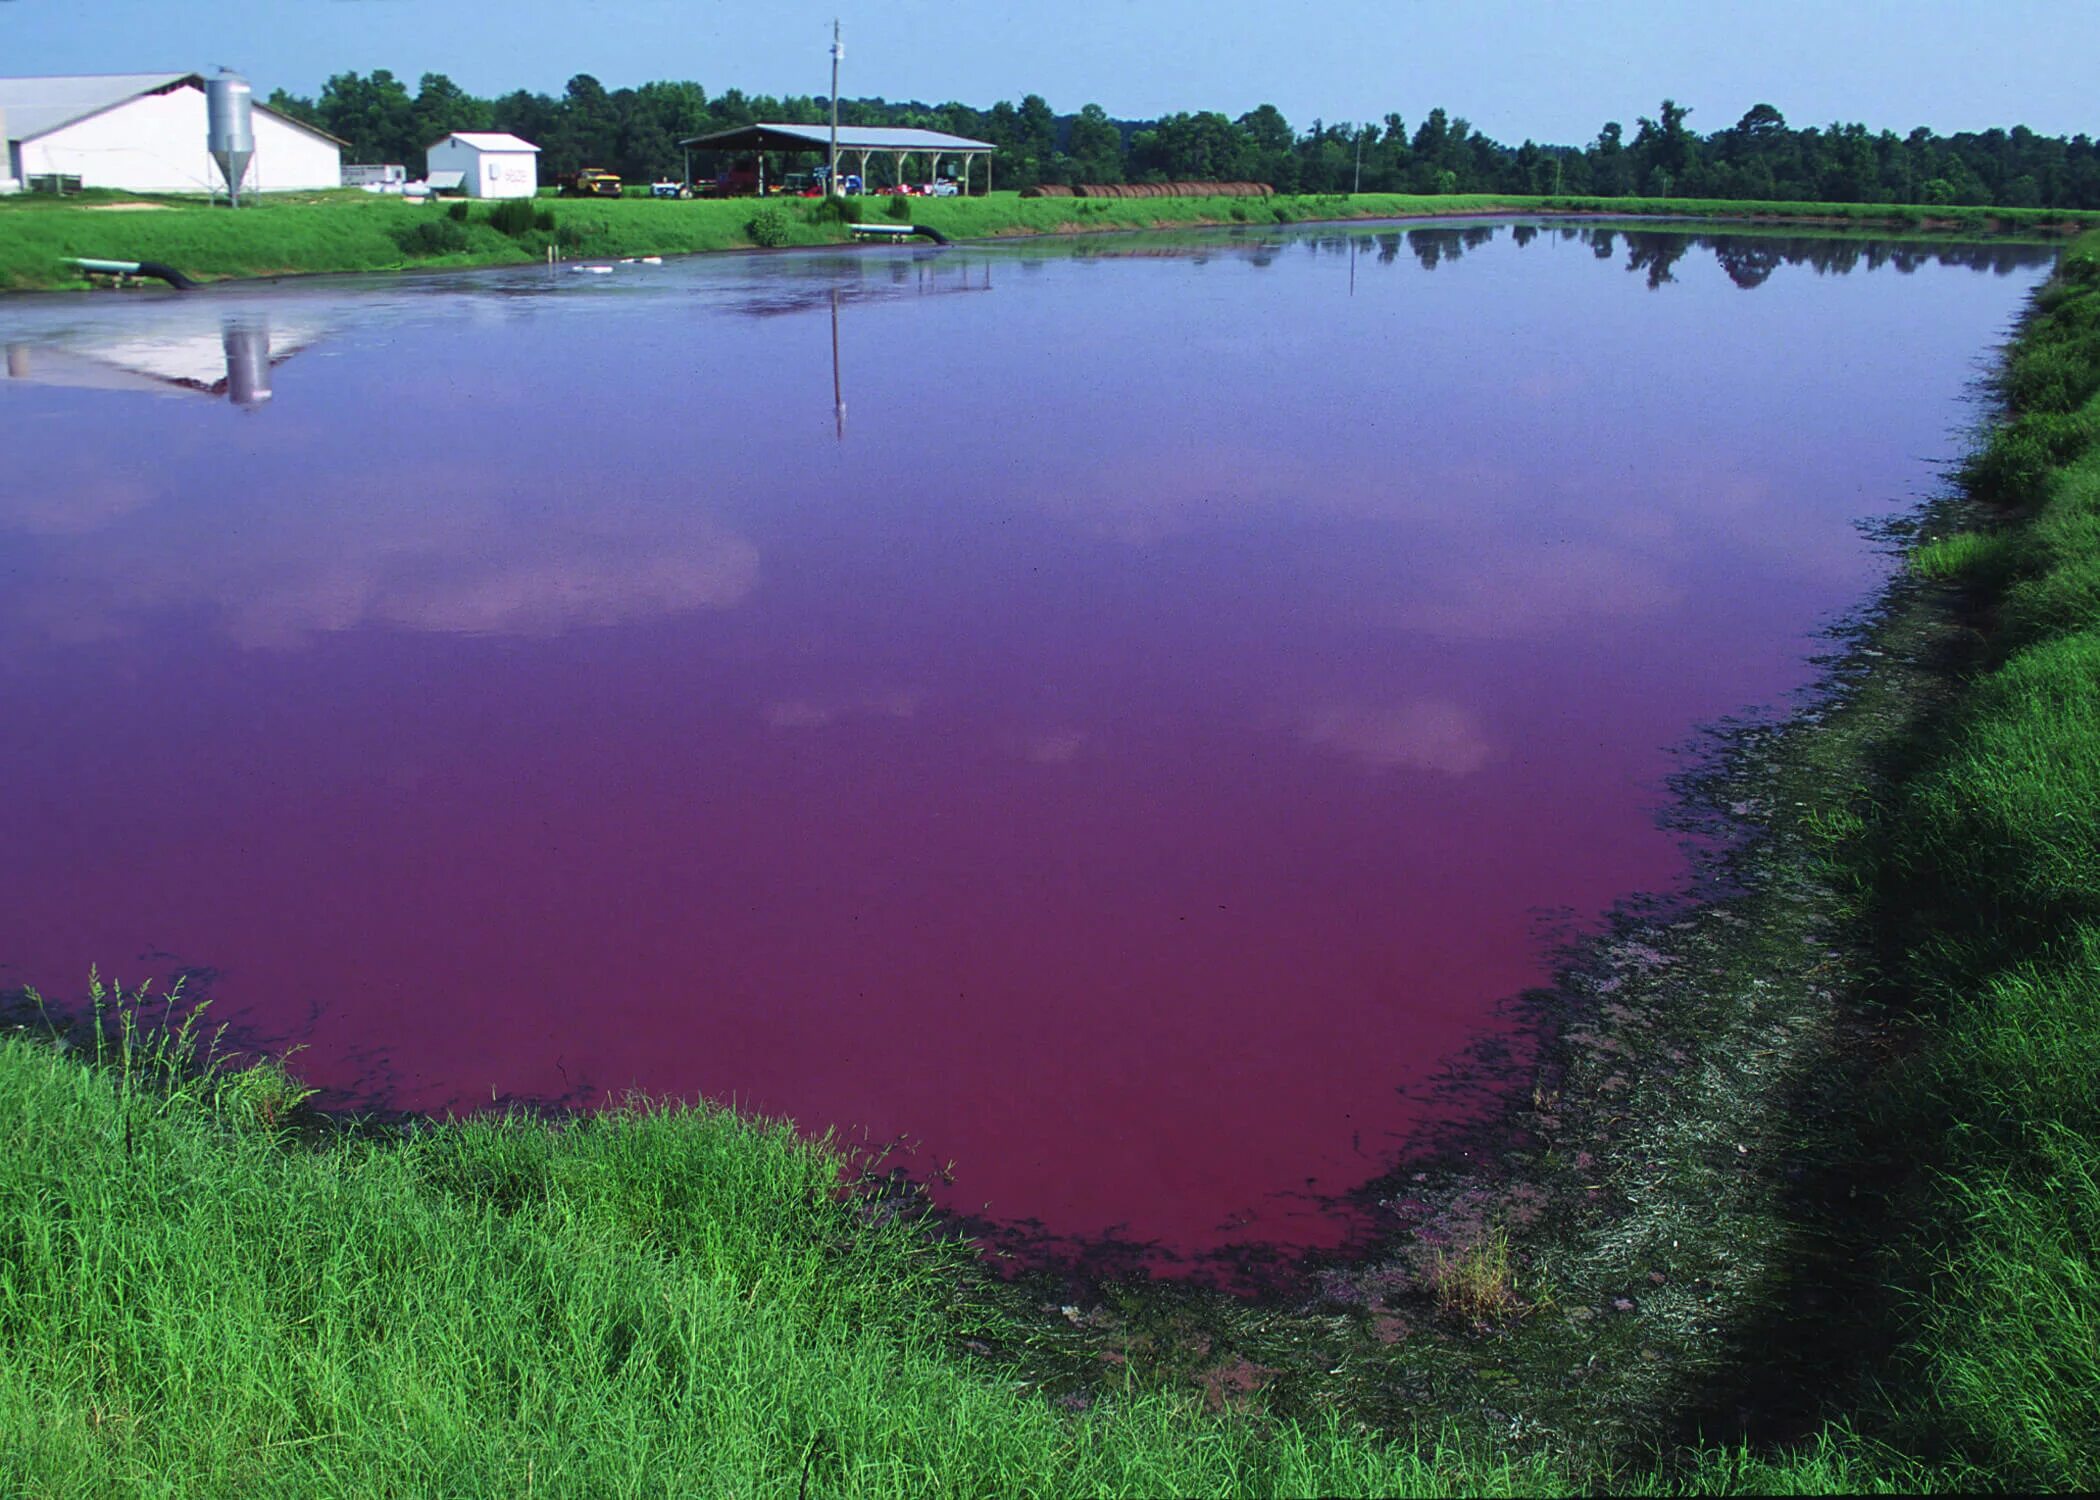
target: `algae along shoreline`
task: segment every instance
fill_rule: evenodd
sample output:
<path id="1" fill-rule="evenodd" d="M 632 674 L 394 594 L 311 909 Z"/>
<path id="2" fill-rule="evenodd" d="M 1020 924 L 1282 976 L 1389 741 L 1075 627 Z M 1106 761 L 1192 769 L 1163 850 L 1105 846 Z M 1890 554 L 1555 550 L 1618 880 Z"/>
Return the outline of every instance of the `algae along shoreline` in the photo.
<path id="1" fill-rule="evenodd" d="M 235 212 L 193 196 L 144 196 L 102 190 L 63 200 L 24 196 L 0 199 L 0 291 L 54 290 L 88 285 L 68 257 L 162 263 L 200 282 L 313 274 L 427 270 L 581 260 L 836 244 L 850 241 L 849 221 L 912 222 L 957 239 L 1517 213 L 1677 218 L 1923 233 L 1997 233 L 2055 239 L 2100 224 L 2100 212 L 2068 210 L 1686 199 L 1375 194 L 1279 195 L 1265 198 L 1025 199 L 1008 191 L 972 198 L 879 198 L 843 200 L 537 200 L 526 213 L 469 200 L 425 204 L 353 190 L 270 195 Z"/>
<path id="2" fill-rule="evenodd" d="M 1533 1005 L 1547 1040 L 1536 1077 L 1503 1118 L 1374 1189 L 1405 1231 L 1289 1298 L 1247 1303 L 1189 1288 L 1003 1282 L 900 1200 L 850 1195 L 846 1159 L 777 1125 L 684 1106 L 375 1128 L 309 1117 L 283 1069 L 216 1062 L 208 1022 L 162 1000 L 105 996 L 95 1023 L 58 1033 L 29 1006 L 0 1043 L 0 1121 L 17 1147 L 0 1160 L 0 1468 L 23 1493 L 381 1490 L 531 1493 L 1218 1494 L 2089 1488 L 2100 1475 L 2100 1096 L 2089 1083 L 2100 1015 L 2100 233 L 2070 244 L 2002 361 L 1999 414 L 1948 498 L 1916 517 L 1910 567 L 1840 640 L 1823 692 L 1790 721 L 1727 732 L 1686 807 L 1732 824 L 1720 901 L 1624 915 Z"/>

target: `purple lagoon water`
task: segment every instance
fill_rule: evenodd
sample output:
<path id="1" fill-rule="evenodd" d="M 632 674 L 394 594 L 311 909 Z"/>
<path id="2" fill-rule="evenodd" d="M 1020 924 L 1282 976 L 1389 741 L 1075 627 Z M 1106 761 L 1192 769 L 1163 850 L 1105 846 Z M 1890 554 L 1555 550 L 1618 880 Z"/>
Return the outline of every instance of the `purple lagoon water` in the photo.
<path id="1" fill-rule="evenodd" d="M 963 1212 L 1151 1243 L 1161 1263 L 1230 1246 L 1327 1246 L 1350 1230 L 1327 1200 L 1376 1175 L 1444 1106 L 1433 1083 L 1460 1053 L 1514 1024 L 1502 1001 L 1549 977 L 1552 937 L 1635 892 L 1683 892 L 1688 858 L 1656 817 L 1697 725 L 1788 701 L 1830 621 L 1865 598 L 1892 564 L 1860 531 L 1929 492 L 1974 413 L 1964 396 L 2049 258 L 2044 250 L 1773 239 L 1502 223 L 715 258 L 673 264 L 5 301 L 0 399 L 0 983 L 77 999 L 92 963 L 126 982 L 188 973 L 241 1035 L 288 1047 L 328 1103 L 452 1111 L 518 1098 L 594 1104 L 630 1091 L 708 1097 L 885 1142 Z"/>

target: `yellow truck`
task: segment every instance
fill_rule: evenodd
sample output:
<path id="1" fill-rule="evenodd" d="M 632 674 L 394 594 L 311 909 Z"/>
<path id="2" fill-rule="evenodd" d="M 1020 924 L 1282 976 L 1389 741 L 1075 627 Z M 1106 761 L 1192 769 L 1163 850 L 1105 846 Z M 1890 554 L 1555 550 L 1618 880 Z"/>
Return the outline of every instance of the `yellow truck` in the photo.
<path id="1" fill-rule="evenodd" d="M 618 175 L 599 168 L 586 167 L 572 173 L 558 174 L 557 179 L 559 196 L 583 196 L 616 198 L 621 196 L 622 180 Z"/>

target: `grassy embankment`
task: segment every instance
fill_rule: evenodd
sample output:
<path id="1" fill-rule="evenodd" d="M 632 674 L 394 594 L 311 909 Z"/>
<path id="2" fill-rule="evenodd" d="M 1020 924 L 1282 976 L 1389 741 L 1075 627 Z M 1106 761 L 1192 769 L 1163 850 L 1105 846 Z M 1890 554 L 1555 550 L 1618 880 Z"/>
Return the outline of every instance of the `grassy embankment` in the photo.
<path id="1" fill-rule="evenodd" d="M 0 290 L 50 289 L 84 284 L 65 256 L 162 261 L 197 279 L 529 263 L 544 259 L 550 247 L 562 258 L 680 254 L 751 247 L 760 240 L 793 246 L 843 242 L 848 233 L 820 200 L 540 200 L 553 225 L 509 234 L 489 223 L 491 205 L 472 203 L 456 221 L 450 207 L 348 191 L 264 197 L 236 213 L 198 199 L 100 193 L 64 200 L 28 196 L 0 199 Z M 965 199 L 853 200 L 848 214 L 883 221 L 893 204 L 908 203 L 911 218 L 955 238 L 1524 211 L 1778 219 L 1890 227 L 2055 231 L 2075 221 L 2100 222 L 2100 216 L 2056 211 L 1674 200 L 1391 195 L 1278 196 L 1270 199 L 1024 199 L 1010 192 Z M 765 212 L 778 216 L 755 234 L 752 221 Z"/>
<path id="2" fill-rule="evenodd" d="M 1881 1128 L 1919 1158 L 1904 1210 L 1911 1232 L 1891 1253 L 1896 1282 L 1910 1293 L 1897 1378 L 1900 1434 L 1913 1451 L 1967 1460 L 2006 1484 L 2089 1490 L 2100 1482 L 2100 897 L 2100 233 L 2071 245 L 2003 367 L 2006 416 L 1968 467 L 1967 483 L 1986 524 L 1923 545 L 1913 568 L 1960 591 L 1981 633 L 1972 677 L 1932 736 L 1919 742 L 1896 795 L 1865 815 L 1869 886 L 1893 976 L 1925 1018 L 1917 1049 L 1896 1069 L 1881 1104 Z"/>
<path id="3" fill-rule="evenodd" d="M 0 1042 L 0 1206 L 0 1472 L 30 1494 L 110 1491 L 794 1492 L 807 1472 L 811 1493 L 1340 1493 L 1643 1486 L 1764 1491 L 1992 1483 L 2078 1489 L 2100 1479 L 2100 1289 L 2092 1257 L 2100 1216 L 2100 1007 L 2100 235 L 2074 244 L 2005 364 L 2007 415 L 1968 471 L 1982 526 L 1920 548 L 1913 571 L 1944 584 L 1974 623 L 1966 684 L 1920 728 L 1848 843 L 1862 918 L 1879 936 L 1889 985 L 1913 1016 L 1905 1047 L 1861 1102 L 1862 1211 L 1840 1228 L 1880 1240 L 1874 1280 L 1901 1293 L 1864 1311 L 1895 1344 L 1838 1428 L 1759 1457 L 1708 1450 L 1654 1472 L 1567 1471 L 1554 1457 L 1503 1457 L 1486 1422 L 1438 1445 L 1357 1427 L 1352 1412 L 1208 1411 L 1185 1382 L 1093 1380 L 1090 1410 L 1065 1410 L 1031 1387 L 1041 1366 L 1032 1317 L 952 1250 L 839 1203 L 840 1161 L 779 1131 L 696 1109 L 619 1115 L 554 1128 L 519 1121 L 433 1126 L 404 1137 L 348 1133 L 300 1145 L 280 1129 L 290 1087 L 273 1071 L 205 1077 L 115 1048 L 97 1070 L 20 1038 Z M 1834 1343 L 1862 1332 L 1840 1307 L 1806 1330 Z M 1747 1341 L 1738 1358 L 1755 1363 L 1782 1351 Z"/>

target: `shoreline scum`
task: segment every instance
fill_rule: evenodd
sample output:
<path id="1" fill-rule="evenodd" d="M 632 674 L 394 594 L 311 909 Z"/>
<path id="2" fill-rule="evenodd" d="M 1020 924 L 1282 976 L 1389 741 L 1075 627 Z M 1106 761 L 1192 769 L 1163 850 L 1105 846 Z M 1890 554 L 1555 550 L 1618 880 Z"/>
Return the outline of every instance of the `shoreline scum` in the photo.
<path id="1" fill-rule="evenodd" d="M 1346 1439 L 1299 1481 L 1273 1470 L 1278 1490 L 1394 1489 L 1394 1473 L 1353 1468 L 1353 1444 L 1393 1442 L 1414 1456 L 1413 1483 L 1439 1488 L 1935 1488 L 2016 1483 L 2075 1488 L 2094 1477 L 2092 1442 L 2052 1415 L 2056 1457 L 2029 1457 L 1972 1413 L 1958 1435 L 1918 1331 L 1931 1315 L 1941 1148 L 1915 1135 L 1936 1113 L 1909 1096 L 1944 1029 L 1904 898 L 1924 877 L 1887 851 L 1914 838 L 1905 811 L 2001 654 L 1995 600 L 2036 571 L 2022 527 L 1981 528 L 2031 518 L 2073 471 L 2100 470 L 2100 336 L 2040 405 L 2019 377 L 2036 359 L 2032 311 L 2008 347 L 2007 399 L 1960 492 L 1922 505 L 1886 532 L 1912 562 L 1839 627 L 1818 684 L 1778 720 L 1721 726 L 1676 791 L 1684 818 L 1733 831 L 1703 873 L 1721 896 L 1622 910 L 1604 935 L 1575 944 L 1555 986 L 1518 1002 L 1543 1037 L 1529 1095 L 1366 1190 L 1391 1230 L 1378 1254 L 1321 1269 L 1296 1297 L 1243 1301 L 1191 1285 L 994 1279 L 980 1268 L 947 1264 L 932 1339 L 971 1376 L 1007 1385 L 1069 1424 L 1119 1419 L 1156 1394 L 1192 1421 L 1338 1433 Z M 2100 234 L 2075 243 L 2035 306 L 2100 309 Z M 850 1211 L 879 1232 L 912 1228 L 911 1200 L 875 1198 Z M 1986 971 L 2067 957 L 2072 991 L 2093 981 L 2060 937 Z M 2013 447 L 2027 410 L 2070 415 L 2041 433 L 2039 458 Z M 1217 1482 L 1194 1470 L 1152 1473 L 1152 1488 L 1205 1489 Z M 2072 1386 L 2069 1414 L 2091 1413 L 2100 1388 Z M 440 1123 L 401 1130 L 408 1142 L 467 1129 Z M 8 1401 L 0 1389 L 0 1457 L 12 1454 Z M 282 1151 L 286 1117 L 270 1115 L 267 1144 Z M 615 1130 L 572 1123 L 548 1136 Z"/>
<path id="2" fill-rule="evenodd" d="M 514 234 L 497 229 L 479 200 L 454 200 L 444 207 L 345 190 L 268 199 L 236 213 L 193 199 L 101 193 L 68 200 L 0 199 L 0 299 L 8 293 L 85 288 L 89 281 L 65 263 L 68 257 L 160 262 L 204 284 L 308 275 L 395 273 L 543 263 L 551 250 L 556 263 L 854 244 L 844 223 L 820 200 L 600 200 L 536 199 L 539 224 Z M 1161 199 L 1022 198 L 1003 192 L 986 198 L 868 199 L 865 217 L 898 212 L 959 242 L 1004 242 L 1032 237 L 1510 216 L 1714 222 L 1760 232 L 1789 227 L 1905 235 L 2016 235 L 2056 240 L 2100 224 L 2097 212 L 1719 200 L 1383 194 Z"/>

